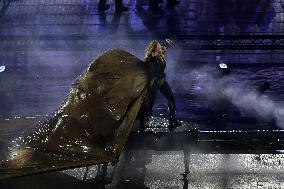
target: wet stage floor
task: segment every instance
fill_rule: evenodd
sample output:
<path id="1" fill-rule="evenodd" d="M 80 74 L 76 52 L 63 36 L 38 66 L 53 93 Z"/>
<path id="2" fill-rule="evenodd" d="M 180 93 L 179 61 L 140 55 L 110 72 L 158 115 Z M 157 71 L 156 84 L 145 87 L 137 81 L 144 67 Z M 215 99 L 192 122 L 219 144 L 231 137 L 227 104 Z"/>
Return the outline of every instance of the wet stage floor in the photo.
<path id="1" fill-rule="evenodd" d="M 193 135 L 188 134 L 187 139 L 189 142 L 182 151 L 182 147 L 172 147 L 175 145 L 168 145 L 168 149 L 163 151 L 147 149 L 141 147 L 141 149 L 134 147 L 140 143 L 145 143 L 138 137 L 134 138 L 135 142 L 134 146 L 127 145 L 126 150 L 121 156 L 119 162 L 116 166 L 108 165 L 106 178 L 112 179 L 112 183 L 105 186 L 105 188 L 154 188 L 186 188 L 201 189 L 206 188 L 210 189 L 221 188 L 251 188 L 255 189 L 280 188 L 284 188 L 284 156 L 280 149 L 275 154 L 266 154 L 265 150 L 261 153 L 254 154 L 248 150 L 238 151 L 234 149 L 233 145 L 225 147 L 223 151 L 213 150 L 222 143 L 215 141 L 200 141 L 196 143 Z M 100 188 L 102 182 L 99 178 L 98 173 L 98 166 L 90 166 L 87 173 L 85 167 L 48 173 L 7 180 L 0 182 L 1 189 L 27 189 L 31 187 L 41 189 L 68 188 L 72 189 L 87 188 Z M 2 140 L 1 149 L 4 149 L 4 143 L 9 141 L 30 125 L 37 122 L 41 118 L 37 117 L 15 117 L 17 118 L 1 119 L 0 135 Z M 154 130 L 158 133 L 154 136 L 159 140 L 156 144 L 162 144 L 163 139 L 156 136 L 159 132 L 167 132 L 167 128 Z M 172 136 L 181 131 L 181 129 L 176 129 Z M 163 141 L 173 143 L 176 139 L 170 141 Z M 208 148 L 210 145 L 212 149 Z"/>
<path id="2" fill-rule="evenodd" d="M 193 155 L 191 161 L 193 161 L 190 167 L 190 172 L 187 177 L 188 180 L 184 182 L 182 174 L 184 170 L 182 164 L 179 163 L 183 161 L 183 155 L 179 152 L 172 152 L 165 155 L 158 154 L 152 155 L 153 161 L 146 166 L 145 178 L 141 179 L 145 182 L 141 184 L 141 180 L 134 180 L 126 179 L 116 186 L 113 184 L 107 185 L 106 188 L 143 188 L 146 186 L 153 189 L 164 188 L 183 188 L 202 189 L 206 188 L 210 189 L 245 188 L 259 189 L 276 188 L 282 189 L 284 186 L 283 170 L 280 169 L 279 162 L 283 162 L 283 156 L 278 157 L 271 155 L 260 155 L 264 160 L 257 161 L 258 157 L 257 155 L 207 155 Z M 9 180 L 2 183 L 1 188 L 6 189 L 17 189 L 15 188 L 27 189 L 32 187 L 41 189 L 62 188 L 78 189 L 81 188 L 98 188 L 98 184 L 93 180 L 96 174 L 97 168 L 93 165 L 88 173 L 86 181 L 82 181 L 86 169 L 84 168 L 44 174 L 20 178 Z M 142 171 L 140 167 L 134 174 L 140 176 Z M 251 166 L 261 167 L 258 169 L 248 168 Z M 234 164 L 229 167 L 228 162 Z"/>

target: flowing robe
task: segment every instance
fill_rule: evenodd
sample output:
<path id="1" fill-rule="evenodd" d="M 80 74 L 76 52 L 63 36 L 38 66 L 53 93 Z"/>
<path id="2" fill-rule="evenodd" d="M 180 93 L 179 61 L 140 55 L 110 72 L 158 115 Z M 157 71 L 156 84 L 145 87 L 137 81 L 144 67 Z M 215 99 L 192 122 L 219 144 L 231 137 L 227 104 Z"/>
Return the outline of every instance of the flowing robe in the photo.
<path id="1" fill-rule="evenodd" d="M 0 165 L 0 179 L 22 176 L 43 172 L 104 163 L 117 161 L 133 125 L 144 99 L 147 94 L 151 80 L 146 67 L 145 63 L 133 55 L 123 50 L 115 49 L 106 52 L 93 61 L 83 73 L 78 77 L 75 80 L 68 95 L 58 110 L 52 115 L 38 123 L 11 142 L 6 158 Z"/>

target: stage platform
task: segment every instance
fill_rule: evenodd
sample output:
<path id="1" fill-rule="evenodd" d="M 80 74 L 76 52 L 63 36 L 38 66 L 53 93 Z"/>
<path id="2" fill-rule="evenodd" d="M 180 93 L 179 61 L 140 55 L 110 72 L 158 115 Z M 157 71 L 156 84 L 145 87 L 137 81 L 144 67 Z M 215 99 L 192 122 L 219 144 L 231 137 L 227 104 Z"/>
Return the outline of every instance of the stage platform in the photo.
<path id="1" fill-rule="evenodd" d="M 237 186 L 242 187 L 252 187 L 259 184 L 259 188 L 269 186 L 278 187 L 284 184 L 283 180 L 276 176 L 282 174 L 282 166 L 284 168 L 284 144 L 283 142 L 284 132 L 279 130 L 240 130 L 210 131 L 200 130 L 197 123 L 183 121 L 181 126 L 169 133 L 168 127 L 168 119 L 154 117 L 149 120 L 144 132 L 139 131 L 135 128 L 129 137 L 124 150 L 117 165 L 113 166 L 107 165 L 104 173 L 104 166 L 90 166 L 53 172 L 7 180 L 0 183 L 1 188 L 6 189 L 15 189 L 20 186 L 24 189 L 30 187 L 30 184 L 35 184 L 40 188 L 49 189 L 59 187 L 67 187 L 71 189 L 88 188 L 97 188 L 101 187 L 110 188 L 146 188 L 146 185 L 154 189 L 157 183 L 160 186 L 176 188 L 198 188 L 198 186 L 207 186 L 208 188 Z M 20 130 L 23 130 L 42 118 L 34 116 L 26 118 L 20 117 L 2 119 L 0 137 L 5 140 L 1 144 L 1 149 L 5 148 L 7 142 L 18 134 Z"/>

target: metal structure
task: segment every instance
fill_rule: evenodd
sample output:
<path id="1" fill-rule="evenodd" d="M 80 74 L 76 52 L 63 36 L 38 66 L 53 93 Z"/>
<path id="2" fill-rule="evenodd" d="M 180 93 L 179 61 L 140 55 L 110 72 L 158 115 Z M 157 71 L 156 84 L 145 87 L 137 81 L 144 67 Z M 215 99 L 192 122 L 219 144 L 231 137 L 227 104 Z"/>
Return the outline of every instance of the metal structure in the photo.
<path id="1" fill-rule="evenodd" d="M 179 42 L 185 50 L 193 50 L 197 49 L 204 50 L 255 50 L 259 49 L 264 50 L 279 50 L 284 49 L 284 39 L 283 35 L 186 35 L 184 36 L 180 35 L 178 36 L 158 36 L 156 37 L 162 40 L 168 37 Z M 51 35 L 35 36 L 0 36 L 0 45 L 6 50 L 31 50 L 35 49 L 58 50 L 93 50 L 98 48 L 98 41 L 106 40 L 105 36 L 101 35 L 71 35 L 55 36 Z M 151 40 L 153 38 L 148 35 L 128 35 L 126 39 L 125 36 L 114 35 L 116 36 L 106 38 L 109 40 Z"/>

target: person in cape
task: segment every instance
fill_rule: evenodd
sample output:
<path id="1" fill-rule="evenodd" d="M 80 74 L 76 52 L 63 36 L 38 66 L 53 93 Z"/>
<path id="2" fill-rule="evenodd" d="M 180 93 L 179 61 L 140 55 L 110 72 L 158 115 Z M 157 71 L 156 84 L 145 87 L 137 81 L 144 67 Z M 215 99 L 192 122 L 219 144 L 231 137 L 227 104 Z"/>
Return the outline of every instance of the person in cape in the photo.
<path id="1" fill-rule="evenodd" d="M 146 63 L 148 70 L 150 74 L 153 79 L 153 81 L 152 85 L 148 94 L 148 103 L 149 113 L 151 117 L 153 113 L 153 106 L 155 102 L 157 92 L 160 91 L 166 98 L 168 102 L 169 112 L 170 110 L 169 127 L 170 131 L 172 131 L 175 127 L 180 126 L 180 124 L 177 120 L 176 115 L 176 105 L 174 95 L 172 90 L 169 84 L 166 79 L 165 69 L 166 67 L 165 53 L 168 48 L 171 41 L 167 38 L 166 43 L 162 44 L 161 44 L 156 40 L 151 41 L 147 47 L 145 51 L 145 55 L 144 62 Z"/>
<path id="2" fill-rule="evenodd" d="M 175 104 L 174 97 L 169 85 L 166 80 L 164 72 L 166 64 L 164 56 L 166 48 L 156 41 L 152 41 L 147 48 L 146 52 L 146 56 L 144 61 L 126 51 L 119 49 L 110 50 L 105 52 L 92 61 L 88 67 L 75 79 L 65 99 L 56 111 L 41 121 L 30 127 L 16 138 L 8 145 L 5 157 L 0 162 L 0 179 L 4 179 L 50 171 L 66 169 L 73 167 L 80 167 L 88 165 L 94 165 L 117 162 L 134 124 L 139 112 L 145 103 L 150 105 L 152 109 L 158 89 L 168 98 L 171 116 L 170 120 L 172 129 L 176 123 Z"/>

